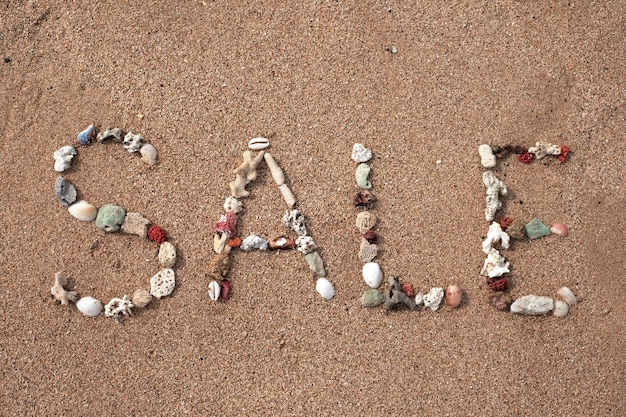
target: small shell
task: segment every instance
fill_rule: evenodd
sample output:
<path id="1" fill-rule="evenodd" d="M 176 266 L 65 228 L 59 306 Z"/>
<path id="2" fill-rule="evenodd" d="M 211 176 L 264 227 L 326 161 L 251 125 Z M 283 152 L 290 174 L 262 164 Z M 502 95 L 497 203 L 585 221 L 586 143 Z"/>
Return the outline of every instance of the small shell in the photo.
<path id="1" fill-rule="evenodd" d="M 91 124 L 84 130 L 80 132 L 77 136 L 77 141 L 81 144 L 86 146 L 93 142 L 96 138 L 96 132 L 95 128 L 93 124 Z"/>
<path id="2" fill-rule="evenodd" d="M 445 301 L 448 306 L 452 308 L 456 308 L 460 304 L 462 300 L 462 292 L 457 285 L 451 285 L 446 288 L 445 293 Z"/>
<path id="3" fill-rule="evenodd" d="M 562 237 L 566 237 L 568 234 L 568 229 L 566 225 L 562 223 L 555 223 L 550 227 L 550 231 L 555 234 Z"/>
<path id="4" fill-rule="evenodd" d="M 293 209 L 295 207 L 296 201 L 295 197 L 290 189 L 287 184 L 282 184 L 279 188 L 284 200 L 287 205 L 289 209 Z"/>
<path id="5" fill-rule="evenodd" d="M 155 165 L 157 162 L 157 152 L 156 148 L 152 145 L 148 143 L 144 143 L 141 147 L 139 151 L 141 155 L 141 159 L 149 165 Z"/>
<path id="6" fill-rule="evenodd" d="M 266 163 L 270 170 L 272 176 L 275 182 L 278 186 L 282 186 L 285 180 L 283 171 L 276 162 L 273 157 L 270 153 L 265 153 L 264 156 Z"/>
<path id="7" fill-rule="evenodd" d="M 173 244 L 169 242 L 165 241 L 160 245 L 158 257 L 160 265 L 164 268 L 172 268 L 176 261 L 176 250 Z"/>
<path id="8" fill-rule="evenodd" d="M 567 287 L 562 287 L 557 291 L 557 295 L 558 295 L 560 299 L 567 303 L 569 306 L 573 306 L 577 304 L 577 299 L 576 297 L 571 290 Z"/>
<path id="9" fill-rule="evenodd" d="M 221 289 L 220 288 L 220 284 L 216 281 L 210 281 L 208 290 L 209 298 L 213 301 L 217 301 L 219 298 Z"/>
<path id="10" fill-rule="evenodd" d="M 251 150 L 261 150 L 269 147 L 270 143 L 268 139 L 260 137 L 256 137 L 258 138 L 251 139 L 248 144 L 248 148 Z"/>
<path id="11" fill-rule="evenodd" d="M 331 283 L 325 278 L 318 278 L 317 282 L 316 283 L 316 290 L 321 296 L 323 298 L 327 300 L 331 299 L 334 295 L 334 289 Z"/>
<path id="12" fill-rule="evenodd" d="M 375 289 L 379 287 L 382 283 L 383 275 L 379 265 L 375 262 L 368 262 L 363 265 L 362 271 L 362 275 L 365 282 L 368 286 Z"/>
<path id="13" fill-rule="evenodd" d="M 557 317 L 566 317 L 569 311 L 569 307 L 567 303 L 559 300 L 555 300 L 554 303 L 552 311 L 553 315 Z"/>
<path id="14" fill-rule="evenodd" d="M 85 315 L 92 317 L 98 316 L 101 312 L 103 307 L 101 301 L 89 296 L 85 296 L 87 297 L 83 297 L 76 302 L 76 306 L 79 311 Z"/>
<path id="15" fill-rule="evenodd" d="M 68 209 L 69 213 L 78 220 L 90 222 L 96 219 L 98 213 L 98 209 L 94 206 L 83 200 L 81 200 L 71 205 Z"/>
<path id="16" fill-rule="evenodd" d="M 142 289 L 136 289 L 132 296 L 132 303 L 135 307 L 139 308 L 143 308 L 151 302 L 152 298 L 152 296 L 149 291 Z"/>

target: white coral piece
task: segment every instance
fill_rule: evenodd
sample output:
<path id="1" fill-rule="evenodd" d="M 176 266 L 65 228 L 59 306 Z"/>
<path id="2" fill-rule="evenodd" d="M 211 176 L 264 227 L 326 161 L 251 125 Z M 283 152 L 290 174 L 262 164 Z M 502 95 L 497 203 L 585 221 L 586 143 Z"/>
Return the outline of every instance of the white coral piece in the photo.
<path id="1" fill-rule="evenodd" d="M 316 250 L 318 246 L 316 244 L 311 236 L 306 235 L 304 236 L 299 236 L 296 240 L 297 250 L 306 255 L 307 254 Z"/>
<path id="2" fill-rule="evenodd" d="M 132 315 L 131 308 L 135 307 L 129 298 L 127 294 L 122 298 L 114 298 L 110 300 L 105 307 L 105 317 L 119 318 L 121 314 L 127 316 Z"/>
<path id="3" fill-rule="evenodd" d="M 227 212 L 231 212 L 235 214 L 240 213 L 243 209 L 243 202 L 239 201 L 234 197 L 230 196 L 225 199 L 224 207 L 223 205 L 225 211 Z"/>
<path id="4" fill-rule="evenodd" d="M 64 288 L 67 284 L 67 277 L 60 272 L 56 272 L 55 275 L 55 283 L 51 289 L 51 293 L 55 298 L 58 301 L 63 305 L 68 305 L 69 301 L 76 302 L 77 297 L 77 293 L 74 291 L 68 291 Z"/>
<path id="5" fill-rule="evenodd" d="M 557 155 L 561 154 L 561 147 L 557 145 L 552 144 L 545 142 L 536 142 L 535 146 L 528 149 L 528 152 L 533 153 L 539 160 L 543 158 L 548 155 Z"/>
<path id="6" fill-rule="evenodd" d="M 444 297 L 444 291 L 442 287 L 433 287 L 427 294 L 423 296 L 423 301 L 425 308 L 429 308 L 433 311 L 436 311 L 439 307 Z"/>
<path id="7" fill-rule="evenodd" d="M 134 135 L 131 131 L 125 135 L 125 136 L 122 142 L 122 146 L 127 150 L 132 153 L 139 152 L 142 145 L 143 145 L 142 138 L 141 134 Z"/>
<path id="8" fill-rule="evenodd" d="M 359 163 L 363 163 L 369 161 L 372 157 L 372 151 L 363 145 L 359 143 L 355 143 L 352 150 L 351 157 L 355 162 Z"/>
<path id="9" fill-rule="evenodd" d="M 241 250 L 246 251 L 250 251 L 255 249 L 262 250 L 267 250 L 268 244 L 267 242 L 268 241 L 257 235 L 251 234 L 244 239 L 240 247 Z"/>
<path id="10" fill-rule="evenodd" d="M 488 255 L 493 245 L 499 242 L 503 249 L 509 249 L 510 238 L 508 234 L 502 230 L 501 225 L 497 222 L 493 222 L 488 229 L 488 233 L 486 239 L 482 243 L 482 250 Z"/>
<path id="11" fill-rule="evenodd" d="M 486 275 L 491 278 L 501 276 L 505 273 L 510 272 L 509 268 L 510 264 L 494 247 L 489 252 L 482 269 L 480 274 Z"/>
<path id="12" fill-rule="evenodd" d="M 508 192 L 506 185 L 502 181 L 498 179 L 492 171 L 485 171 L 483 174 L 483 184 L 487 187 L 486 194 L 486 202 L 485 217 L 487 221 L 492 221 L 495 217 L 495 213 L 502 207 L 502 203 L 499 200 L 499 195 L 506 195 Z"/>
<path id="13" fill-rule="evenodd" d="M 156 274 L 150 279 L 150 286 L 151 284 L 150 294 L 159 299 L 172 293 L 175 286 L 175 274 L 173 270 L 167 268 L 160 271 Z"/>
<path id="14" fill-rule="evenodd" d="M 69 168 L 70 168 L 72 160 L 77 153 L 76 149 L 71 146 L 64 146 L 54 152 L 53 157 L 55 161 L 54 166 L 54 170 L 58 172 L 62 172 Z"/>

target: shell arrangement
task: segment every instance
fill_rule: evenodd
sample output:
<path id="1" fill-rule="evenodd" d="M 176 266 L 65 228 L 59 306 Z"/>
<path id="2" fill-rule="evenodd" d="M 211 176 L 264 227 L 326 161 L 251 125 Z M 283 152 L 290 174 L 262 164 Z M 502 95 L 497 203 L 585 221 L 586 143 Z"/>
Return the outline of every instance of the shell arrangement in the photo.
<path id="1" fill-rule="evenodd" d="M 96 227 L 106 233 L 120 232 L 150 239 L 159 245 L 158 261 L 161 268 L 149 281 L 151 289 L 139 288 L 130 296 L 114 297 L 104 306 L 105 316 L 118 319 L 124 316 L 132 316 L 132 309 L 146 307 L 154 297 L 161 298 L 171 294 L 175 286 L 175 274 L 173 268 L 176 262 L 176 247 L 167 238 L 165 231 L 138 213 L 128 212 L 123 208 L 114 204 L 104 204 L 99 208 L 83 200 L 77 200 L 78 193 L 74 185 L 61 175 L 56 180 L 56 195 L 61 205 L 68 208 L 68 212 L 78 220 L 86 222 L 95 222 Z M 138 153 L 147 164 L 154 165 L 157 161 L 157 151 L 150 143 L 144 143 L 141 134 L 125 133 L 119 128 L 109 128 L 97 134 L 97 130 L 93 124 L 78 134 L 77 140 L 84 148 L 95 142 L 101 143 L 107 141 L 121 144 L 129 153 Z M 54 285 L 51 289 L 51 295 L 64 306 L 74 301 L 78 310 L 88 316 L 99 316 L 103 308 L 102 302 L 90 296 L 79 298 L 77 292 L 68 290 L 68 278 L 63 272 L 56 272 Z M 78 151 L 73 146 L 65 146 L 54 152 L 53 156 L 55 161 L 54 168 L 58 173 L 71 169 L 71 163 Z"/>

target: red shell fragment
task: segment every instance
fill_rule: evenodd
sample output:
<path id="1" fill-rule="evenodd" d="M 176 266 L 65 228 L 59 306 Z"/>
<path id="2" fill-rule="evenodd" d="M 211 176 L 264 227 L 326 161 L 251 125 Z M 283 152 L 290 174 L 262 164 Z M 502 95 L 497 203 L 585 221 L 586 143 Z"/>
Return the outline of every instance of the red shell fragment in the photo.
<path id="1" fill-rule="evenodd" d="M 414 295 L 414 290 L 412 284 L 407 282 L 402 285 L 401 290 L 403 293 L 409 297 L 413 297 L 415 294 Z"/>
<path id="2" fill-rule="evenodd" d="M 368 243 L 373 244 L 377 243 L 378 239 L 378 234 L 373 230 L 368 230 L 362 237 L 368 241 Z"/>
<path id="3" fill-rule="evenodd" d="M 220 299 L 226 302 L 229 298 L 230 286 L 231 284 L 229 280 L 225 279 L 224 279 L 220 281 Z"/>
<path id="4" fill-rule="evenodd" d="M 505 230 L 513 223 L 514 219 L 511 217 L 503 217 L 499 219 L 499 221 L 500 227 L 504 230 Z"/>
<path id="5" fill-rule="evenodd" d="M 508 284 L 506 274 L 505 276 L 490 278 L 487 279 L 487 284 L 492 291 L 505 291 L 507 288 Z"/>
<path id="6" fill-rule="evenodd" d="M 147 235 L 148 239 L 149 239 L 159 244 L 160 244 L 166 241 L 167 239 L 166 233 L 163 229 L 156 225 L 152 225 L 147 231 Z"/>
<path id="7" fill-rule="evenodd" d="M 518 158 L 518 160 L 525 164 L 527 164 L 531 163 L 534 159 L 535 155 L 534 154 L 527 151 L 522 154 L 519 154 L 517 158 Z"/>
<path id="8" fill-rule="evenodd" d="M 236 248 L 241 246 L 242 242 L 242 239 L 238 237 L 233 237 L 235 238 L 231 238 L 227 243 L 228 246 L 232 248 Z"/>
<path id="9" fill-rule="evenodd" d="M 570 148 L 567 146 L 563 145 L 562 147 L 561 145 L 561 154 L 558 155 L 558 160 L 562 163 L 566 162 L 567 159 L 570 152 Z"/>
<path id="10" fill-rule="evenodd" d="M 221 216 L 220 220 L 214 224 L 213 233 L 225 234 L 229 237 L 236 235 L 236 230 L 237 216 L 232 212 L 227 212 Z"/>
<path id="11" fill-rule="evenodd" d="M 376 198 L 370 192 L 365 190 L 361 190 L 355 195 L 354 199 L 354 203 L 355 207 L 363 207 L 369 210 L 373 208 Z"/>

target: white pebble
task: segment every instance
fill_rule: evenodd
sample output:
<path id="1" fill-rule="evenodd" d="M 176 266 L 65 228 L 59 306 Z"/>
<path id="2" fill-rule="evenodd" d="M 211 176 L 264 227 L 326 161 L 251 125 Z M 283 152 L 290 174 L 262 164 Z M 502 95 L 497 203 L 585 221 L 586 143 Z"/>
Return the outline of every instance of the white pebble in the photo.
<path id="1" fill-rule="evenodd" d="M 368 286 L 375 289 L 379 287 L 382 282 L 383 276 L 382 272 L 378 263 L 374 262 L 368 262 L 363 265 L 362 270 L 362 275 L 365 282 Z"/>
<path id="2" fill-rule="evenodd" d="M 316 290 L 321 296 L 323 298 L 327 300 L 331 299 L 334 295 L 334 289 L 331 283 L 325 278 L 318 278 L 317 282 L 316 283 Z"/>
<path id="3" fill-rule="evenodd" d="M 423 298 L 423 302 L 425 307 L 430 309 L 435 312 L 439 307 L 444 297 L 444 289 L 441 287 L 433 287 Z"/>
<path id="4" fill-rule="evenodd" d="M 543 296 L 531 295 L 527 295 L 519 298 L 511 305 L 510 310 L 513 313 L 528 315 L 546 315 L 553 309 L 554 305 L 553 299 Z"/>
<path id="5" fill-rule="evenodd" d="M 567 316 L 569 309 L 569 308 L 568 304 L 562 301 L 558 300 L 557 299 L 554 303 L 552 312 L 554 316 L 559 317 L 563 317 Z"/>
<path id="6" fill-rule="evenodd" d="M 90 296 L 85 296 L 87 297 L 83 297 L 76 302 L 76 306 L 79 311 L 85 315 L 92 317 L 98 316 L 101 312 L 103 307 L 100 301 Z"/>
<path id="7" fill-rule="evenodd" d="M 98 209 L 94 206 L 83 200 L 81 200 L 71 205 L 68 209 L 69 213 L 74 217 L 79 220 L 88 222 L 93 221 L 97 217 Z"/>
<path id="8" fill-rule="evenodd" d="M 157 152 L 156 148 L 152 145 L 148 143 L 144 143 L 141 147 L 139 151 L 141 155 L 142 160 L 148 164 L 149 165 L 155 165 L 157 161 Z"/>
<path id="9" fill-rule="evenodd" d="M 567 287 L 562 287 L 557 291 L 557 295 L 565 302 L 570 306 L 575 306 L 577 303 L 577 299 L 576 297 L 571 290 Z"/>
<path id="10" fill-rule="evenodd" d="M 489 145 L 485 144 L 481 144 L 478 149 L 478 151 L 481 161 L 482 166 L 486 168 L 492 168 L 496 166 L 496 158 L 493 153 L 492 149 Z"/>

